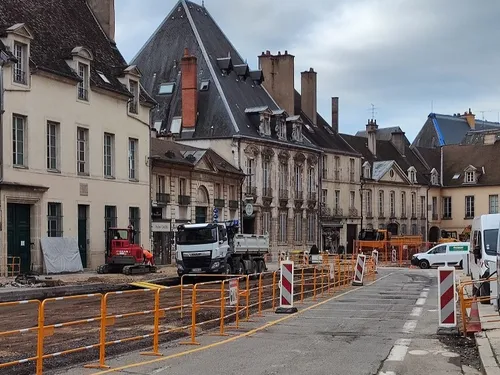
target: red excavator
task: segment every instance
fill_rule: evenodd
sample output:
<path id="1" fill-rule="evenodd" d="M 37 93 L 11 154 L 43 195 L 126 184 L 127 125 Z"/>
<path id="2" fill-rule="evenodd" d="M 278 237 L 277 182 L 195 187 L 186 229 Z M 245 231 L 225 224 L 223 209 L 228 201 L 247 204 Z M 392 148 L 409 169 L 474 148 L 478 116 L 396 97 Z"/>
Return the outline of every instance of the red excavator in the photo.
<path id="1" fill-rule="evenodd" d="M 110 273 L 118 273 L 122 272 L 127 275 L 136 274 L 154 273 L 157 269 L 149 252 L 145 251 L 140 245 L 134 243 L 134 234 L 136 233 L 131 225 L 127 229 L 113 228 L 109 228 L 107 232 L 106 255 L 106 264 L 100 265 L 97 269 L 97 273 L 101 274 Z M 146 259 L 147 254 L 151 259 Z"/>

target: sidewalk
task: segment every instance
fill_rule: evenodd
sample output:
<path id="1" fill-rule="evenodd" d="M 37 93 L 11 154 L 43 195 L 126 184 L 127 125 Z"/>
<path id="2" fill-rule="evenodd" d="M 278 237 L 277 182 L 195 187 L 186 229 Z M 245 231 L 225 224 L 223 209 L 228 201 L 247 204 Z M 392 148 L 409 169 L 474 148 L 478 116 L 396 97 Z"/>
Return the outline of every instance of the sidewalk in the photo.
<path id="1" fill-rule="evenodd" d="M 486 375 L 500 375 L 500 368 L 498 359 L 500 358 L 500 316 L 496 310 L 495 312 L 493 305 L 484 305 L 479 302 L 479 313 L 483 331 L 476 334 L 476 340 L 484 370 Z"/>

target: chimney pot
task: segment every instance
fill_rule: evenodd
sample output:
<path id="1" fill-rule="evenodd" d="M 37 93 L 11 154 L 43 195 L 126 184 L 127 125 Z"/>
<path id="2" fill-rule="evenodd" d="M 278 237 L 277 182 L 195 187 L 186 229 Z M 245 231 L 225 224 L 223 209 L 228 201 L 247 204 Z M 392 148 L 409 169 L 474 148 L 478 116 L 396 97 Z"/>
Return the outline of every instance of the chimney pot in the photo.
<path id="1" fill-rule="evenodd" d="M 287 55 L 288 55 L 288 51 L 286 49 L 284 54 Z"/>
<path id="2" fill-rule="evenodd" d="M 271 54 L 269 50 L 266 50 L 266 55 L 270 55 Z"/>
<path id="3" fill-rule="evenodd" d="M 114 41 L 115 37 L 115 7 L 114 0 L 87 0 L 88 5 L 91 9 L 95 17 L 106 35 L 110 40 Z"/>
<path id="4" fill-rule="evenodd" d="M 337 97 L 332 97 L 332 123 L 332 129 L 336 132 L 338 133 L 339 129 L 338 110 L 339 112 L 339 98 Z"/>
<path id="5" fill-rule="evenodd" d="M 190 56 L 186 47 L 185 54 L 181 61 L 181 73 L 182 95 L 182 125 L 186 128 L 194 128 L 196 124 L 197 116 L 198 93 L 197 91 L 198 87 L 197 60 L 196 56 Z"/>
<path id="6" fill-rule="evenodd" d="M 312 121 L 313 125 L 317 125 L 317 76 L 312 68 L 310 68 L 309 71 L 305 71 L 301 73 L 301 109 L 306 115 Z"/>
<path id="7" fill-rule="evenodd" d="M 280 56 L 281 55 L 281 51 L 278 51 L 278 55 Z"/>

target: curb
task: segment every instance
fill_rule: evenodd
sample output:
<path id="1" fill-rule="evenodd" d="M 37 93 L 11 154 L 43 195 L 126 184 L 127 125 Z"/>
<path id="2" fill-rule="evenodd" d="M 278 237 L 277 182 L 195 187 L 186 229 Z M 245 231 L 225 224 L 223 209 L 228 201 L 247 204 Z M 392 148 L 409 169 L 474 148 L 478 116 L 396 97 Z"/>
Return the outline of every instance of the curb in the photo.
<path id="1" fill-rule="evenodd" d="M 483 371 L 485 375 L 500 375 L 500 368 L 498 364 L 492 349 L 486 332 L 475 333 L 475 338 L 479 353 L 480 360 L 482 365 Z"/>

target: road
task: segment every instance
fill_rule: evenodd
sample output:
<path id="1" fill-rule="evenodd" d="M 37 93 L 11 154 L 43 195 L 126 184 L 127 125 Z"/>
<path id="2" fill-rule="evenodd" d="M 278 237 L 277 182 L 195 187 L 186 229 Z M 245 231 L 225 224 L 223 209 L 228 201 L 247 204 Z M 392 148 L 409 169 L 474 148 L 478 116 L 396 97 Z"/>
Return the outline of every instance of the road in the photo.
<path id="1" fill-rule="evenodd" d="M 104 371 L 89 370 L 76 367 L 55 374 L 69 373 L 74 374 L 158 374 L 181 375 L 185 374 L 256 375 L 302 375 L 306 373 L 317 375 L 375 375 L 480 374 L 464 364 L 459 350 L 450 349 L 437 335 L 437 300 L 436 271 L 400 269 L 381 269 L 376 282 L 365 281 L 364 287 L 353 288 L 315 302 L 299 306 L 299 314 L 291 316 L 268 313 L 265 318 L 246 324 L 247 332 L 234 332 L 228 339 L 205 335 L 198 337 L 202 346 L 190 347 L 170 343 L 168 347 L 162 346 L 163 357 L 152 359 L 132 352 L 109 360 L 110 370 Z"/>

